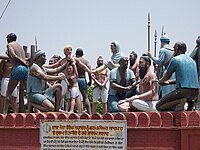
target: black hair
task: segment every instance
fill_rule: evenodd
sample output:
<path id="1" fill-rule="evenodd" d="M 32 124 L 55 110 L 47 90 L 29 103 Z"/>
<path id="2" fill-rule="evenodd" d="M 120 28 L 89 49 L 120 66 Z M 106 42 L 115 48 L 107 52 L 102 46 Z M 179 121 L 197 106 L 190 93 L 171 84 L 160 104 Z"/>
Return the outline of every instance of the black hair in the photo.
<path id="1" fill-rule="evenodd" d="M 7 39 L 8 38 L 12 41 L 16 41 L 17 39 L 17 38 L 16 34 L 12 33 L 11 33 L 7 35 Z"/>
<path id="2" fill-rule="evenodd" d="M 141 54 L 143 55 L 139 58 L 143 58 L 148 64 L 149 62 L 149 67 L 151 64 L 151 60 L 148 56 L 147 54 Z"/>
<path id="3" fill-rule="evenodd" d="M 187 50 L 187 47 L 185 43 L 183 42 L 178 42 L 176 43 L 177 45 L 178 50 L 182 51 L 184 54 Z"/>
<path id="4" fill-rule="evenodd" d="M 76 56 L 82 57 L 83 55 L 83 50 L 80 48 L 79 47 L 76 51 Z"/>
<path id="5" fill-rule="evenodd" d="M 137 54 L 134 50 L 133 52 L 132 50 L 131 54 L 133 54 L 137 60 Z"/>

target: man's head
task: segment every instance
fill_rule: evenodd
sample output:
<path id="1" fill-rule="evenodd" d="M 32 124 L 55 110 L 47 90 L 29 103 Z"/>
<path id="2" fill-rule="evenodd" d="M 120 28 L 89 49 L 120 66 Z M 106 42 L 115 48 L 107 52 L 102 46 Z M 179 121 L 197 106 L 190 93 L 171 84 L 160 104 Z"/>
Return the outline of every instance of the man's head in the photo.
<path id="1" fill-rule="evenodd" d="M 55 60 L 54 61 L 54 63 L 59 62 L 57 61 L 61 60 L 61 56 L 57 55 L 54 55 L 51 59 Z"/>
<path id="2" fill-rule="evenodd" d="M 69 75 L 73 74 L 74 70 L 73 66 L 71 64 L 67 66 L 67 70 Z"/>
<path id="3" fill-rule="evenodd" d="M 139 73 L 140 79 L 143 79 L 145 76 L 149 67 L 151 66 L 151 59 L 145 54 L 144 54 L 140 57 L 139 64 Z"/>
<path id="4" fill-rule="evenodd" d="M 165 34 L 163 35 L 162 35 L 160 39 L 161 45 L 162 48 L 163 46 L 170 43 L 170 38 Z"/>
<path id="5" fill-rule="evenodd" d="M 185 43 L 183 42 L 176 42 L 174 46 L 174 56 L 180 55 L 181 54 L 185 54 L 186 50 L 187 52 L 187 47 Z"/>
<path id="6" fill-rule="evenodd" d="M 136 55 L 135 51 L 132 51 L 129 56 L 130 64 L 130 66 L 133 66 L 135 64 L 137 57 L 137 53 Z"/>
<path id="7" fill-rule="evenodd" d="M 101 56 L 100 55 L 97 59 L 97 67 L 99 67 L 103 65 L 103 57 Z"/>
<path id="8" fill-rule="evenodd" d="M 9 43 L 10 42 L 16 41 L 17 39 L 17 38 L 16 34 L 12 33 L 8 34 L 6 38 L 7 38 L 7 42 Z"/>
<path id="9" fill-rule="evenodd" d="M 35 51 L 33 56 L 34 62 L 41 58 L 43 55 L 44 59 L 42 60 L 45 61 L 41 63 L 45 63 L 46 59 L 46 57 L 45 52 L 41 50 L 36 50 L 38 51 Z"/>
<path id="10" fill-rule="evenodd" d="M 126 70 L 128 66 L 128 59 L 129 61 L 128 57 L 122 56 L 124 57 L 121 57 L 119 62 L 120 66 L 120 68 Z"/>
<path id="11" fill-rule="evenodd" d="M 72 46 L 68 45 L 65 46 L 63 51 L 64 51 L 65 56 L 70 57 L 71 57 L 72 50 Z"/>
<path id="12" fill-rule="evenodd" d="M 83 50 L 80 48 L 79 47 L 76 51 L 76 57 L 81 57 L 85 54 L 83 54 Z"/>

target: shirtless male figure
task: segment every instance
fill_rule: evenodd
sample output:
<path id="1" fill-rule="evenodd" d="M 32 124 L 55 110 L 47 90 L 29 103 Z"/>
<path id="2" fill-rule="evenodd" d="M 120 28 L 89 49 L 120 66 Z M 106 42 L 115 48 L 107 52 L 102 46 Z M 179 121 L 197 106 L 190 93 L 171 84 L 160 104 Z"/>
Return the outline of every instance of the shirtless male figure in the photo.
<path id="1" fill-rule="evenodd" d="M 86 71 L 78 64 L 77 63 L 78 77 L 78 82 L 79 88 L 83 98 L 83 105 L 84 103 L 87 110 L 87 113 L 90 114 L 91 114 L 91 107 L 90 102 L 88 98 L 87 89 L 87 85 L 90 85 L 91 85 L 91 80 L 92 82 L 91 77 L 89 73 L 89 83 L 87 84 L 86 77 Z M 91 67 L 89 63 L 86 59 L 82 57 L 83 55 L 83 50 L 79 48 L 76 51 L 76 58 L 80 61 L 86 66 L 90 69 L 91 69 Z"/>
<path id="2" fill-rule="evenodd" d="M 17 38 L 17 36 L 13 33 L 11 33 L 7 35 L 7 43 L 8 41 L 7 48 L 7 52 L 6 52 L 8 56 L 10 61 L 13 66 L 11 73 L 10 79 L 8 85 L 7 94 L 6 92 L 6 97 L 9 102 L 11 102 L 11 97 L 12 93 L 17 86 L 19 82 L 23 82 L 22 83 L 26 90 L 27 81 L 28 71 L 28 62 L 26 61 L 25 52 L 22 47 L 21 45 L 20 45 L 16 42 Z"/>
<path id="3" fill-rule="evenodd" d="M 59 61 L 51 65 L 46 66 L 48 65 L 43 66 L 46 68 L 55 68 L 60 66 L 67 62 L 71 62 L 74 61 L 76 65 L 77 65 L 81 66 L 84 70 L 90 74 L 91 74 L 91 70 L 77 58 L 75 57 L 73 57 L 71 56 L 72 52 L 72 46 L 68 45 L 65 46 L 63 52 L 64 50 L 65 57 L 63 58 Z M 64 95 L 67 93 L 68 89 L 68 85 L 69 86 L 67 82 L 65 81 L 67 80 L 63 80 L 61 81 L 62 91 L 62 95 L 64 99 Z M 67 68 L 63 70 L 63 72 L 67 77 Z"/>
<path id="4" fill-rule="evenodd" d="M 140 57 L 139 64 L 139 71 L 140 79 L 139 88 L 139 92 L 138 94 L 126 99 L 122 100 L 119 101 L 118 106 L 122 111 L 128 111 L 133 109 L 131 108 L 141 111 L 156 111 L 156 105 L 158 101 L 158 84 L 156 75 L 151 69 L 151 61 L 149 57 L 145 55 L 144 55 Z"/>
<path id="5" fill-rule="evenodd" d="M 100 96 L 102 101 L 103 107 L 103 113 L 104 115 L 107 111 L 107 103 L 108 91 L 106 85 L 109 79 L 109 72 L 107 68 L 105 69 L 99 73 L 95 73 L 95 76 L 92 76 L 92 78 L 94 82 L 93 94 L 93 98 L 92 113 L 94 114 L 96 113 L 97 105 L 97 103 Z M 101 66 L 104 62 L 102 57 L 100 55 L 97 60 L 97 68 Z"/>

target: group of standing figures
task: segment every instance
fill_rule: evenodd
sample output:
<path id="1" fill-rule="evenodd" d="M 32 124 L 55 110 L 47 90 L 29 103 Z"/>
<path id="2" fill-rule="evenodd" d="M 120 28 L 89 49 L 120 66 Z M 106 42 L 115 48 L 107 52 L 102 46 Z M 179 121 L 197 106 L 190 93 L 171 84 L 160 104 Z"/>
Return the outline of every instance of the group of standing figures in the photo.
<path id="1" fill-rule="evenodd" d="M 101 98 L 103 114 L 107 112 L 150 111 L 181 111 L 186 110 L 190 111 L 195 109 L 196 102 L 198 104 L 199 84 L 198 74 L 200 63 L 199 56 L 200 36 L 196 41 L 197 44 L 190 56 L 185 55 L 187 48 L 185 42 L 176 42 L 172 49 L 169 45 L 170 41 L 169 37 L 165 34 L 160 38 L 161 46 L 158 57 L 154 57 L 149 51 L 138 58 L 136 51 L 130 52 L 129 57 L 126 57 L 121 50 L 118 41 L 111 42 L 110 49 L 112 54 L 106 62 L 101 55 L 97 59 L 97 66 L 92 68 L 87 60 L 83 57 L 84 53 L 81 48 L 76 49 L 75 56 L 72 56 L 72 46 L 66 45 L 63 51 L 66 57 L 62 58 L 56 54 L 51 58 L 48 65 L 46 64 L 46 55 L 44 50 L 36 50 L 33 55 L 33 64 L 30 65 L 23 49 L 16 41 L 18 37 L 13 33 L 7 34 L 7 56 L 1 56 L 1 89 L 0 112 L 7 114 L 9 104 L 11 104 L 14 113 L 18 112 L 18 97 L 19 93 L 18 86 L 21 81 L 26 92 L 29 106 L 33 106 L 36 111 L 58 111 L 71 113 L 75 111 L 80 114 L 85 110 L 90 114 L 97 113 L 97 103 Z M 92 85 L 93 89 L 93 99 L 91 104 L 88 97 L 87 88 Z M 154 71 L 152 68 L 152 63 L 154 66 Z"/>

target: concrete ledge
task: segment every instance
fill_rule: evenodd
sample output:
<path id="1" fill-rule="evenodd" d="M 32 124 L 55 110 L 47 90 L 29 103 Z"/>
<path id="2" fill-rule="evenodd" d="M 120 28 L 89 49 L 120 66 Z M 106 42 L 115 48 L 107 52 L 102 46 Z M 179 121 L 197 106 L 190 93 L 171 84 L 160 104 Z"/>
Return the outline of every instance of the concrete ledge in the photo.
<path id="1" fill-rule="evenodd" d="M 39 136 L 39 125 L 41 119 L 58 119 L 73 120 L 71 119 L 82 120 L 127 120 L 127 150 L 151 150 L 155 149 L 164 150 L 178 150 L 199 149 L 200 129 L 200 112 L 196 111 L 192 111 L 190 112 L 138 112 L 118 113 L 112 114 L 107 112 L 104 116 L 97 113 L 92 115 L 85 113 L 80 115 L 73 113 L 59 113 L 55 112 L 41 113 L 26 113 L 10 114 L 6 115 L 0 114 L 0 149 L 11 149 L 23 150 L 40 149 Z"/>
<path id="2" fill-rule="evenodd" d="M 127 120 L 127 126 L 136 128 L 139 127 L 161 127 L 159 128 L 168 127 L 199 127 L 200 125 L 200 113 L 197 111 L 194 111 L 190 112 L 136 112 L 120 113 L 110 114 L 112 113 L 107 113 L 103 115 L 98 114 L 98 113 L 91 115 L 84 113 L 80 115 L 73 113 L 68 114 L 68 113 L 49 112 L 47 113 L 24 113 L 10 114 L 6 115 L 0 114 L 0 127 L 34 127 L 38 128 L 39 126 L 39 120 L 44 119 L 75 119 L 102 120 Z"/>

